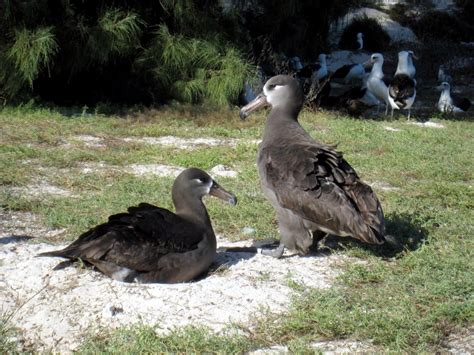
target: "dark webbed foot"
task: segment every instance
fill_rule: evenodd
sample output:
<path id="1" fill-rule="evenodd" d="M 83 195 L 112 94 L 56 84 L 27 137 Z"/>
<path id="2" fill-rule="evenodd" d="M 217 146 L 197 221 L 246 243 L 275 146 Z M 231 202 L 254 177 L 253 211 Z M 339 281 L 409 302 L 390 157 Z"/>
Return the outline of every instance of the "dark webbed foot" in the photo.
<path id="1" fill-rule="evenodd" d="M 262 249 L 261 254 L 274 257 L 275 258 L 281 258 L 283 254 L 285 248 L 283 244 L 281 244 L 275 249 Z"/>

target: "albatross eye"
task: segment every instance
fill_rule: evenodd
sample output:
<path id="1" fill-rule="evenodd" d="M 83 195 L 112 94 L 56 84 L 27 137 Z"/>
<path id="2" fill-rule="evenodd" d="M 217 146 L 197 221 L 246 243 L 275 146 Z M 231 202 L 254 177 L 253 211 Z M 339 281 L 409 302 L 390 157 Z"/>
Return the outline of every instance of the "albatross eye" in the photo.
<path id="1" fill-rule="evenodd" d="M 271 90 L 272 90 L 277 86 L 274 84 L 270 84 L 269 86 L 268 84 L 268 89 Z"/>

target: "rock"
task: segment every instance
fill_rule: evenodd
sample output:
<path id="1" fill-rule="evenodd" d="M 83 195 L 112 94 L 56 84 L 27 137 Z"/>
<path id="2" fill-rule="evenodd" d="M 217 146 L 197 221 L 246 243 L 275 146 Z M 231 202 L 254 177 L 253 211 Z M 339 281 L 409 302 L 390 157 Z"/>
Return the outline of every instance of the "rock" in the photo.
<path id="1" fill-rule="evenodd" d="M 237 177 L 237 172 L 232 170 L 228 167 L 221 164 L 218 165 L 214 167 L 210 170 L 210 174 L 213 176 L 228 177 Z"/>
<path id="2" fill-rule="evenodd" d="M 257 231 L 254 228 L 247 226 L 243 228 L 242 228 L 241 232 L 243 233 L 241 234 L 247 235 L 251 235 L 255 233 Z"/>
<path id="3" fill-rule="evenodd" d="M 415 43 L 419 41 L 413 31 L 409 28 L 401 25 L 397 22 L 391 19 L 389 15 L 381 11 L 370 8 L 361 8 L 350 13 L 341 19 L 331 24 L 329 32 L 330 34 L 328 39 L 331 44 L 337 45 L 344 30 L 354 19 L 366 17 L 374 19 L 381 25 L 391 38 L 391 43 L 398 42 L 410 42 Z"/>

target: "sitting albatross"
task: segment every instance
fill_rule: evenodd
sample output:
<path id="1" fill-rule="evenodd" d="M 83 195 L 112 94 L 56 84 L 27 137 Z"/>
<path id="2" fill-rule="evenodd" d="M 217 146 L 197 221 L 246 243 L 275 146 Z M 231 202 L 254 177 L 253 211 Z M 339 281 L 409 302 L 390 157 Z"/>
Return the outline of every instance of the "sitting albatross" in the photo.
<path id="1" fill-rule="evenodd" d="M 278 248 L 266 254 L 276 257 L 281 257 L 285 247 L 296 250 L 301 254 L 306 254 L 313 243 L 317 243 L 317 239 L 326 233 L 342 236 L 350 236 L 368 243 L 380 244 L 385 241 L 385 222 L 381 206 L 375 194 L 370 187 L 361 181 L 354 170 L 333 147 L 316 141 L 302 128 L 298 121 L 298 116 L 303 104 L 303 92 L 296 79 L 285 75 L 278 75 L 267 81 L 261 94 L 253 101 L 241 109 L 240 115 L 243 120 L 250 112 L 267 105 L 272 106 L 266 122 L 262 143 L 259 148 L 257 163 L 263 191 L 276 211 L 281 235 L 280 244 Z"/>
<path id="2" fill-rule="evenodd" d="M 466 98 L 463 98 L 453 94 L 451 94 L 450 89 L 450 85 L 448 82 L 444 82 L 437 88 L 442 91 L 437 105 L 440 112 L 454 113 L 465 112 L 470 108 L 471 104 L 470 100 Z"/>
<path id="3" fill-rule="evenodd" d="M 224 189 L 202 170 L 195 168 L 190 168 L 183 171 L 175 180 L 172 190 L 172 198 L 177 213 L 143 202 L 136 207 L 128 207 L 128 212 L 110 216 L 108 222 L 92 228 L 67 247 L 61 250 L 42 253 L 37 256 L 63 257 L 70 259 L 80 259 L 95 266 L 101 272 L 115 280 L 129 282 L 137 281 L 147 283 L 173 283 L 189 281 L 206 271 L 215 258 L 216 252 L 216 239 L 207 210 L 202 201 L 205 195 L 212 195 L 235 205 L 236 197 Z"/>

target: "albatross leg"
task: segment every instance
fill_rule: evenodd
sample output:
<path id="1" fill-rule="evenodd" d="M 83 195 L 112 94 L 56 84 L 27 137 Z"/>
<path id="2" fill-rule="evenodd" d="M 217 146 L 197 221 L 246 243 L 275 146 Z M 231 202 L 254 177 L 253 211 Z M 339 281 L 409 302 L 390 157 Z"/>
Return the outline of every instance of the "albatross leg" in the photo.
<path id="1" fill-rule="evenodd" d="M 274 249 L 262 249 L 261 252 L 262 255 L 271 256 L 278 259 L 282 257 L 285 248 L 284 244 L 280 243 L 278 247 Z"/>
<path id="2" fill-rule="evenodd" d="M 410 120 L 411 114 L 411 109 L 412 108 L 408 109 L 408 114 L 407 119 Z"/>

